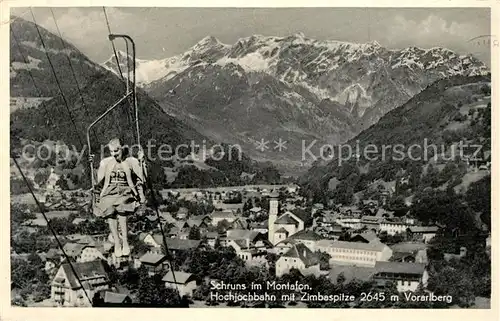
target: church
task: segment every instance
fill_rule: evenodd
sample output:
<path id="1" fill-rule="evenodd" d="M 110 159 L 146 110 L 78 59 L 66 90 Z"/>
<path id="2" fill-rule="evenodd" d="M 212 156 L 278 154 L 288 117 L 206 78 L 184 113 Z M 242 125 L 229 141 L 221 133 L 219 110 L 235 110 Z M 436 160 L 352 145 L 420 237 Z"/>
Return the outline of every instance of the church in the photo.
<path id="1" fill-rule="evenodd" d="M 279 205 L 277 195 L 270 195 L 269 213 L 268 224 L 268 239 L 273 245 L 273 246 L 304 229 L 305 218 L 300 214 L 298 212 L 294 213 L 290 211 L 287 211 L 279 216 L 278 209 Z"/>

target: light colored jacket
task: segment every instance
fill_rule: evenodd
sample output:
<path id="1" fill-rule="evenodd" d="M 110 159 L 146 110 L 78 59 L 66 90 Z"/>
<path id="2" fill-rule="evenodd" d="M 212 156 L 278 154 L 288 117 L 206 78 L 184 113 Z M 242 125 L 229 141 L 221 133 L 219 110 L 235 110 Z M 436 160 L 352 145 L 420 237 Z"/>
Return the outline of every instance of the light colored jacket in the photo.
<path id="1" fill-rule="evenodd" d="M 125 171 L 126 172 L 127 182 L 134 192 L 138 193 L 141 200 L 144 200 L 143 186 L 145 181 L 145 172 L 140 163 L 138 159 L 133 157 L 129 157 L 122 163 Z M 111 166 L 116 163 L 113 156 L 109 156 L 101 160 L 97 174 L 97 179 L 96 184 L 101 183 L 104 179 L 104 185 L 102 191 L 103 192 L 108 188 L 110 180 Z M 137 178 L 137 181 L 133 183 L 132 176 L 133 172 Z"/>

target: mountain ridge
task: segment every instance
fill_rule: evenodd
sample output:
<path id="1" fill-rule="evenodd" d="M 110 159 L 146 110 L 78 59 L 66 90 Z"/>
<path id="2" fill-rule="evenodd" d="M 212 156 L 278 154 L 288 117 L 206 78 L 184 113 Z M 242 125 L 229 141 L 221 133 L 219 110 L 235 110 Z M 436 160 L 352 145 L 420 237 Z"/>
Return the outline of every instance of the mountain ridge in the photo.
<path id="1" fill-rule="evenodd" d="M 300 149 L 301 141 L 322 137 L 322 143 L 337 144 L 347 140 L 378 121 L 385 113 L 405 102 L 435 81 L 454 75 L 479 75 L 488 73 L 486 66 L 471 55 L 459 55 L 446 48 L 437 47 L 426 49 L 415 47 L 400 49 L 386 49 L 375 41 L 364 44 L 336 41 L 320 41 L 308 38 L 301 33 L 285 37 L 262 36 L 256 35 L 240 39 L 232 45 L 224 44 L 214 37 L 207 36 L 183 53 L 165 60 L 155 60 L 155 64 L 164 64 L 164 77 L 141 82 L 143 88 L 169 112 L 174 113 L 213 139 L 223 139 L 229 142 L 241 144 L 253 158 L 265 158 L 283 166 L 302 166 Z M 266 135 L 276 138 L 288 138 L 295 146 L 279 154 L 270 149 L 263 153 L 256 151 L 252 143 Z M 296 128 L 292 137 L 282 137 L 281 127 Z M 224 122 L 218 125 L 209 120 L 216 114 Z M 287 114 L 297 117 L 291 124 L 287 124 Z M 114 70 L 112 59 L 107 62 L 108 69 Z M 200 106 L 200 96 L 209 108 Z"/>

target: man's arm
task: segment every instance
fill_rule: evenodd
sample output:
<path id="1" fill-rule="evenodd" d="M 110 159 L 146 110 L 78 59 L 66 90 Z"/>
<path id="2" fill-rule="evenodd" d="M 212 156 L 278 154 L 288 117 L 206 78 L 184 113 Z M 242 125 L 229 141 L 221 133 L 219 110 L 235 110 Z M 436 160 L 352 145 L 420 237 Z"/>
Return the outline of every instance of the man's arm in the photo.
<path id="1" fill-rule="evenodd" d="M 141 203 L 144 203 L 145 201 L 144 189 L 145 179 L 144 175 L 143 168 L 141 168 L 141 162 L 137 159 L 133 157 L 129 157 L 128 159 L 127 157 L 127 163 L 129 164 L 130 168 L 135 175 L 137 179 L 136 183 L 135 181 L 135 186 L 139 195 Z"/>

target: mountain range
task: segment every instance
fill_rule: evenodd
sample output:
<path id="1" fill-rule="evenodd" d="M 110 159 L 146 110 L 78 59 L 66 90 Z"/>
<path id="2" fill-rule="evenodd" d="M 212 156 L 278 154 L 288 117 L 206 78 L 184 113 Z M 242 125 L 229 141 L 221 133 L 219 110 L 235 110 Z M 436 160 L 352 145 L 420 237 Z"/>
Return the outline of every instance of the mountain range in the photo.
<path id="1" fill-rule="evenodd" d="M 137 80 L 144 90 L 162 106 L 166 112 L 186 122 L 208 137 L 240 145 L 253 158 L 260 160 L 269 160 L 283 167 L 308 164 L 302 158 L 302 144 L 316 140 L 320 143 L 337 144 L 344 142 L 375 123 L 386 113 L 405 102 L 437 80 L 457 75 L 470 76 L 488 74 L 488 69 L 481 61 L 470 55 L 460 55 L 448 49 L 439 47 L 428 49 L 413 47 L 395 50 L 385 48 L 375 41 L 364 44 L 335 41 L 321 41 L 308 38 L 301 34 L 296 34 L 286 37 L 277 37 L 256 35 L 241 39 L 232 45 L 224 44 L 214 37 L 208 36 L 180 55 L 158 60 L 137 60 Z M 118 74 L 115 58 L 112 57 L 101 65 Z M 287 142 L 286 150 L 277 151 L 273 143 L 281 139 Z M 269 142 L 268 149 L 264 150 L 255 148 L 261 139 Z M 125 53 L 119 52 L 120 65 L 125 66 L 127 58 Z"/>

